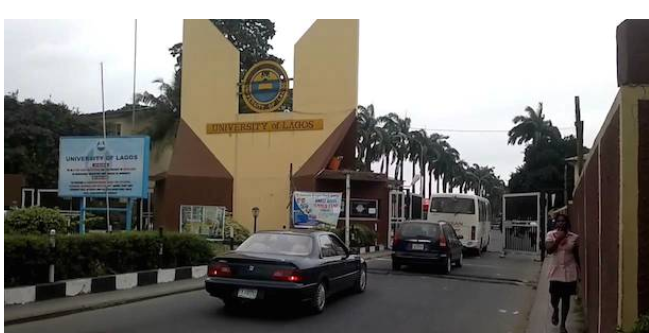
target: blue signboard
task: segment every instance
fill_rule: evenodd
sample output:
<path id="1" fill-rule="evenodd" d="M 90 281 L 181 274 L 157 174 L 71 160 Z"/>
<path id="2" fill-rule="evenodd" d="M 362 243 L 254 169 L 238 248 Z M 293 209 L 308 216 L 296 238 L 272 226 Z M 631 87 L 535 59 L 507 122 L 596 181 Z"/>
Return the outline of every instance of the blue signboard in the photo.
<path id="1" fill-rule="evenodd" d="M 101 137 L 64 137 L 60 138 L 58 194 L 62 197 L 103 197 L 144 198 L 148 198 L 149 148 L 150 142 L 147 136 L 131 136 L 129 137 L 109 137 L 105 139 Z"/>

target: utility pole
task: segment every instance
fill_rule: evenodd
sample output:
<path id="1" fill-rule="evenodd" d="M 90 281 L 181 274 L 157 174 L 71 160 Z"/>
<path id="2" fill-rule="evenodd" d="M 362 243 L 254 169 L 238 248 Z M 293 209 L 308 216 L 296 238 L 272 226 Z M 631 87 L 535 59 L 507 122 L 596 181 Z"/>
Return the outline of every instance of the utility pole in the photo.
<path id="1" fill-rule="evenodd" d="M 575 113 L 576 119 L 575 123 L 577 140 L 577 172 L 578 175 L 581 175 L 582 170 L 583 166 L 583 154 L 582 150 L 583 144 L 583 121 L 581 120 L 580 107 L 580 101 L 579 96 L 575 96 Z"/>
<path id="2" fill-rule="evenodd" d="M 351 202 L 350 198 L 351 194 L 351 179 L 350 174 L 348 171 L 346 174 L 346 186 L 345 201 L 345 245 L 349 247 L 350 245 L 350 218 Z"/>
<path id="3" fill-rule="evenodd" d="M 568 182 L 567 178 L 568 174 L 568 163 L 564 161 L 564 192 L 563 199 L 564 206 L 567 206 L 568 204 Z"/>

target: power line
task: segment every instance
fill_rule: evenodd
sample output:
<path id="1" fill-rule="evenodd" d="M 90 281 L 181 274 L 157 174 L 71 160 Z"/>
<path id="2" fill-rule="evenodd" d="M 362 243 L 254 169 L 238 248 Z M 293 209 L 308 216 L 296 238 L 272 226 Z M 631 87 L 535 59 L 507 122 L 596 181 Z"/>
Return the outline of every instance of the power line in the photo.
<path id="1" fill-rule="evenodd" d="M 452 129 L 420 127 L 412 126 L 409 128 L 413 129 L 418 130 L 422 129 L 427 131 L 436 132 L 445 132 L 466 133 L 506 133 L 510 130 L 500 129 Z M 568 130 L 573 129 L 572 127 L 561 127 L 560 130 Z"/>

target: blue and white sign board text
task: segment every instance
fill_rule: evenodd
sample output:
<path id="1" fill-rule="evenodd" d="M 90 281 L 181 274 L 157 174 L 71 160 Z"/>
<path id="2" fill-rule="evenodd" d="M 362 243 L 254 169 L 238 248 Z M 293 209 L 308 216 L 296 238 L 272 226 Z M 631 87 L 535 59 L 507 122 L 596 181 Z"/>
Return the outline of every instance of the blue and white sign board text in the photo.
<path id="1" fill-rule="evenodd" d="M 294 227 L 303 228 L 315 227 L 322 224 L 336 227 L 341 209 L 342 193 L 316 192 L 293 192 L 293 223 Z"/>
<path id="2" fill-rule="evenodd" d="M 58 191 L 60 197 L 101 197 L 144 198 L 148 198 L 149 148 L 150 142 L 147 136 L 131 136 L 129 137 L 110 137 L 106 139 L 102 137 L 64 137 L 60 138 L 59 161 L 59 174 Z"/>

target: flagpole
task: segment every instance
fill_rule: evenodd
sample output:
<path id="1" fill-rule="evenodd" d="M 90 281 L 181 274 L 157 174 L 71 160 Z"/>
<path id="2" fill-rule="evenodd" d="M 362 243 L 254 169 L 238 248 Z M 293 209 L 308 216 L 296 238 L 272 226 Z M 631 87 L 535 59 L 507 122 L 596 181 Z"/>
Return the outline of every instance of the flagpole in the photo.
<path id="1" fill-rule="evenodd" d="M 135 19 L 134 32 L 134 48 L 133 71 L 133 86 L 132 119 L 132 131 L 135 131 L 135 120 L 136 98 L 136 84 L 137 54 L 137 19 Z"/>
<path id="2" fill-rule="evenodd" d="M 107 232 L 111 231 L 110 230 L 110 207 L 108 189 L 109 185 L 108 180 L 108 168 L 107 153 L 108 147 L 107 140 L 106 117 L 105 111 L 104 90 L 104 75 L 103 62 L 100 63 L 101 73 L 101 94 L 102 108 L 103 128 L 104 150 L 104 158 L 105 180 L 106 208 L 106 214 Z"/>

